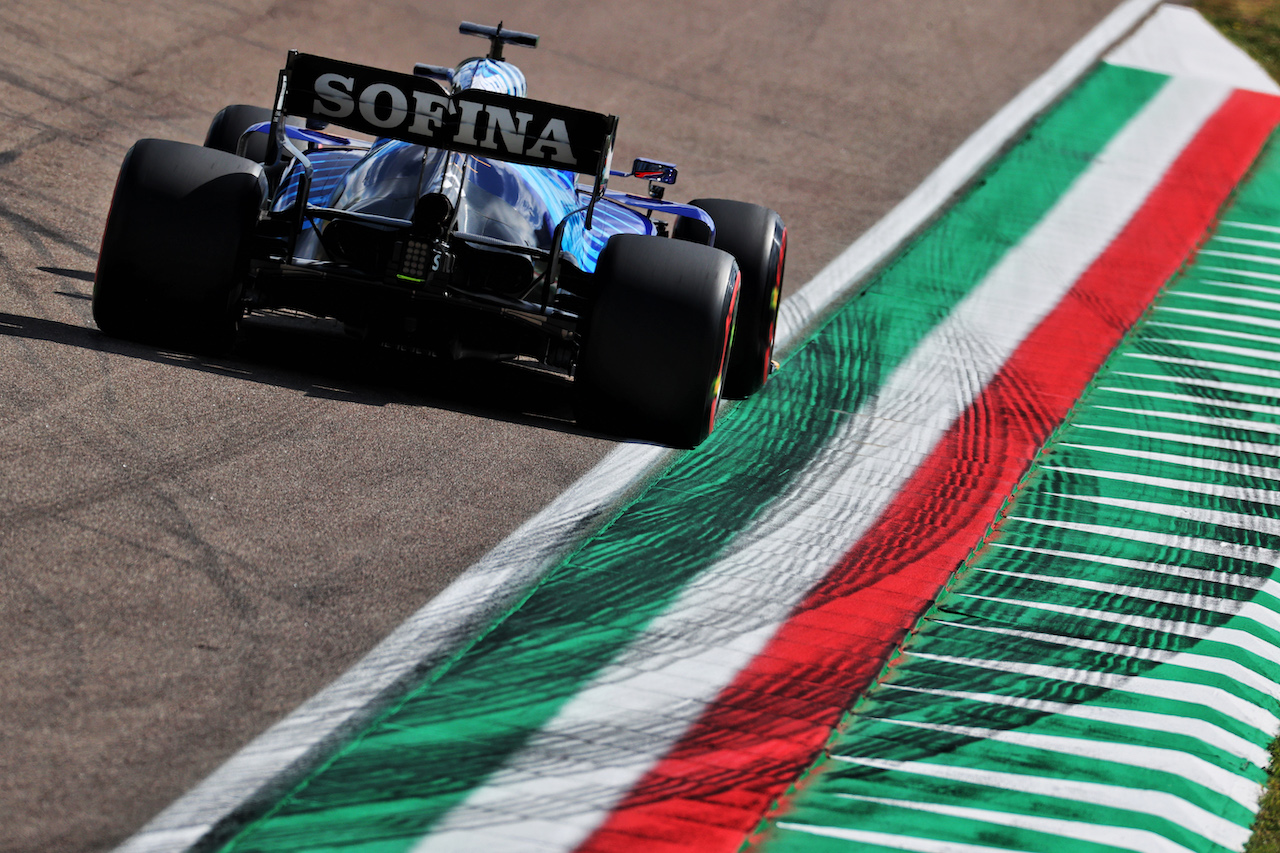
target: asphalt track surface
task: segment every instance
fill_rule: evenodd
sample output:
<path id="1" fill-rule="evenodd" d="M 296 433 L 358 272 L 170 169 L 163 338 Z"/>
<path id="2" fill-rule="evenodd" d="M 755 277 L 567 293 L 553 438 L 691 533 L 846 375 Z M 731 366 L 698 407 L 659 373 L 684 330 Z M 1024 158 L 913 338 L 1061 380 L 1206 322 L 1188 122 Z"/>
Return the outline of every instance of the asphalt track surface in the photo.
<path id="1" fill-rule="evenodd" d="M 682 178 L 672 197 L 723 196 L 761 202 L 782 212 L 790 227 L 789 289 L 796 289 L 910 191 L 965 138 L 1118 4 L 1115 0 L 883 0 L 873 3 L 691 1 L 647 8 L 630 3 L 368 3 L 20 0 L 0 6 L 0 785 L 0 851 L 102 850 L 117 844 L 263 729 L 329 682 L 499 540 L 583 473 L 613 445 L 573 428 L 563 385 L 502 370 L 455 370 L 371 355 L 333 337 L 251 328 L 227 359 L 201 358 L 108 340 L 93 328 L 89 301 L 98 243 L 119 161 L 132 141 L 145 135 L 200 142 L 211 114 L 227 103 L 266 103 L 287 48 L 406 70 L 416 61 L 450 64 L 485 47 L 455 32 L 466 18 L 540 32 L 542 48 L 508 54 L 528 73 L 531 96 L 621 115 L 618 161 L 645 154 L 678 162 Z"/>

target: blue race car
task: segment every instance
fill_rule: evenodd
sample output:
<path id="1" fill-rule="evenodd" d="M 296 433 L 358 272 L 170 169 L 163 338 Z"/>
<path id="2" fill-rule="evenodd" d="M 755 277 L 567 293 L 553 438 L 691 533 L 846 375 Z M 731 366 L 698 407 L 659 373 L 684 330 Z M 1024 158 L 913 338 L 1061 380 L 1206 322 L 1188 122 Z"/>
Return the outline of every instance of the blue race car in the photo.
<path id="1" fill-rule="evenodd" d="M 442 358 L 532 361 L 572 376 L 576 417 L 591 429 L 679 446 L 694 446 L 710 433 L 721 397 L 743 398 L 758 390 L 770 375 L 774 334 L 786 252 L 786 228 L 773 210 L 737 201 L 708 199 L 682 204 L 664 200 L 664 188 L 677 180 L 676 166 L 639 158 L 626 173 L 609 168 L 618 118 L 527 98 L 524 74 L 502 57 L 506 45 L 536 47 L 537 35 L 463 22 L 460 32 L 489 39 L 489 52 L 451 67 L 419 65 L 408 75 L 291 51 L 280 74 L 273 108 L 231 105 L 214 117 L 203 146 L 159 139 L 141 139 L 125 154 L 104 232 L 93 294 L 94 320 L 105 334 L 127 339 L 205 349 L 226 347 L 244 315 L 286 309 L 337 320 L 361 338 Z M 610 177 L 647 180 L 648 193 L 626 194 L 608 188 Z M 336 135 L 329 126 L 345 127 L 359 138 Z"/>

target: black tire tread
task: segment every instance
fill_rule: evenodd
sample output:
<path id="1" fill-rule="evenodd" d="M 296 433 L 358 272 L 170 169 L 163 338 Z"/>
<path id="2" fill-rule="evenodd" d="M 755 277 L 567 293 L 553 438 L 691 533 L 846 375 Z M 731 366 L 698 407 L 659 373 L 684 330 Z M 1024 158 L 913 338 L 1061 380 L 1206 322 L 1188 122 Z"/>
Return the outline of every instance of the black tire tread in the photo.
<path id="1" fill-rule="evenodd" d="M 716 224 L 714 246 L 735 256 L 742 274 L 742 297 L 723 396 L 733 399 L 744 399 L 759 390 L 768 379 L 778 307 L 778 288 L 785 265 L 785 228 L 779 215 L 769 208 L 745 202 L 725 199 L 695 199 L 689 203 L 705 210 Z M 711 238 L 710 230 L 698 219 L 680 218 L 672 234 L 676 239 L 706 244 Z"/>
<path id="2" fill-rule="evenodd" d="M 737 266 L 729 254 L 707 247 L 654 236 L 615 235 L 605 247 L 596 269 L 599 291 L 586 327 L 584 345 L 577 372 L 579 420 L 591 428 L 681 447 L 694 447 L 710 433 L 722 386 L 731 311 L 736 309 Z"/>
<path id="3" fill-rule="evenodd" d="M 261 165 L 225 152 L 170 140 L 142 139 L 125 154 L 105 227 L 93 290 L 93 314 L 98 327 L 108 335 L 151 343 L 177 344 L 190 350 L 224 347 L 234 329 L 238 291 L 245 258 L 245 241 L 266 191 Z"/>

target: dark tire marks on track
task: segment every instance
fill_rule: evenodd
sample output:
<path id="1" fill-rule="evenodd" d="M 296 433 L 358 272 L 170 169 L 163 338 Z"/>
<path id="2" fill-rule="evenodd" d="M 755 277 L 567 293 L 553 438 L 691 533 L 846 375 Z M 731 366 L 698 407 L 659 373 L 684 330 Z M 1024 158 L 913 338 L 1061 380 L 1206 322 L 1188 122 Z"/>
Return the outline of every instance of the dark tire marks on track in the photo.
<path id="1" fill-rule="evenodd" d="M 568 424 L 565 389 L 552 380 L 497 371 L 443 371 L 370 356 L 334 337 L 255 331 L 226 359 L 199 358 L 109 341 L 93 329 L 88 298 L 97 247 L 118 164 L 129 144 L 144 135 L 199 141 L 212 114 L 227 103 L 268 101 L 288 47 L 407 70 L 415 61 L 452 62 L 484 47 L 455 33 L 458 20 L 504 21 L 543 35 L 543 48 L 510 52 L 530 76 L 532 95 L 622 116 L 619 161 L 648 154 L 681 164 L 676 197 L 723 196 L 761 202 L 781 210 L 790 227 L 789 286 L 799 286 L 907 193 L 960 142 L 1115 6 L 1118 0 L 925 0 L 866 3 L 690 1 L 674 9 L 610 2 L 270 2 L 266 0 L 16 0 L 0 8 L 0 745 L 0 849 L 7 851 L 102 850 L 116 844 L 259 732 L 333 678 L 519 523 L 578 477 L 611 445 Z"/>

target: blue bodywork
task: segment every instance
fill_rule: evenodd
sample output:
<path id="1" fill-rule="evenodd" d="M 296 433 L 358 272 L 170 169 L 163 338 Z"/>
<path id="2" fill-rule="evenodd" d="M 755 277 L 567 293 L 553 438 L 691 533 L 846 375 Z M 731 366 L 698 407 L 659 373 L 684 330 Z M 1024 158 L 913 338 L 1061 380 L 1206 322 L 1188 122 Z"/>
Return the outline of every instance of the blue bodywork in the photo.
<path id="1" fill-rule="evenodd" d="M 442 151 L 395 140 L 380 140 L 369 149 L 319 149 L 308 155 L 315 169 L 308 199 L 312 205 L 410 220 L 421 195 L 441 189 L 447 169 L 466 170 L 458 205 L 458 230 L 549 251 L 555 227 L 568 218 L 561 246 L 562 253 L 584 272 L 593 272 L 601 250 L 612 235 L 620 233 L 655 234 L 654 222 L 640 212 L 607 198 L 595 209 L 591 231 L 585 230 L 585 215 L 579 212 L 589 200 L 590 190 L 577 186 L 577 176 L 570 172 Z M 278 212 L 295 203 L 300 168 L 296 166 L 273 204 Z M 325 259 L 322 245 L 314 236 L 300 243 L 298 256 Z M 649 199 L 633 199 L 634 203 L 648 203 Z"/>
<path id="2" fill-rule="evenodd" d="M 435 191 L 449 195 L 458 212 L 457 230 L 549 251 L 557 224 L 567 220 L 560 248 L 564 256 L 584 272 L 593 272 L 600 253 L 611 236 L 622 233 L 651 235 L 657 232 L 652 219 L 634 206 L 704 219 L 699 209 L 609 191 L 593 213 L 591 230 L 586 230 L 583 209 L 590 199 L 590 188 L 580 186 L 573 172 L 445 151 L 391 139 L 380 139 L 369 145 L 329 134 L 289 126 L 285 132 L 297 141 L 315 146 L 308 155 L 314 168 L 308 199 L 311 205 L 410 220 L 420 197 Z M 509 63 L 481 57 L 466 60 L 450 72 L 449 81 L 455 89 L 479 89 L 525 98 L 527 86 L 523 73 Z M 301 167 L 295 166 L 275 197 L 274 210 L 283 211 L 295 202 Z M 302 258 L 327 259 L 323 244 L 313 235 L 301 242 L 295 253 Z"/>

